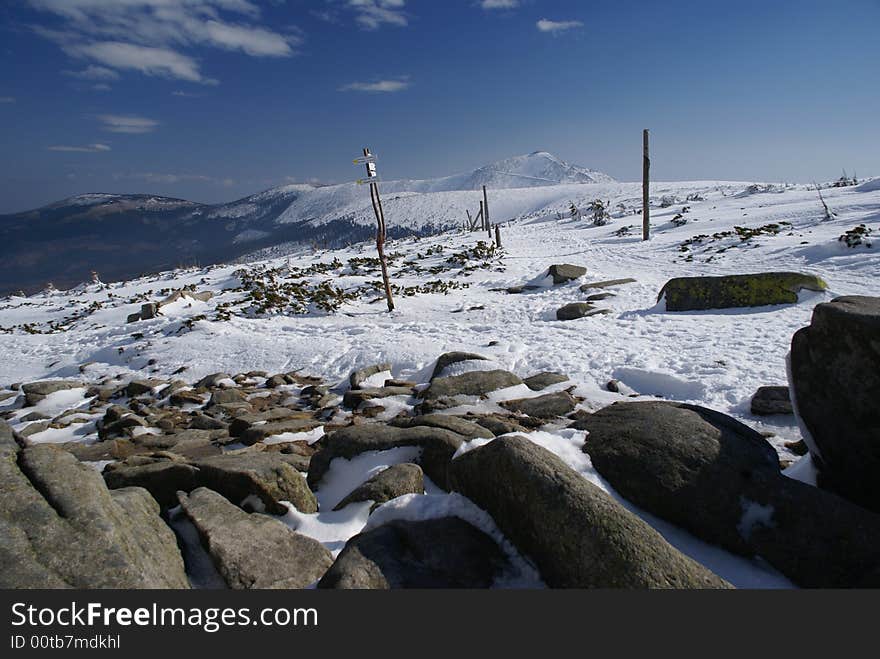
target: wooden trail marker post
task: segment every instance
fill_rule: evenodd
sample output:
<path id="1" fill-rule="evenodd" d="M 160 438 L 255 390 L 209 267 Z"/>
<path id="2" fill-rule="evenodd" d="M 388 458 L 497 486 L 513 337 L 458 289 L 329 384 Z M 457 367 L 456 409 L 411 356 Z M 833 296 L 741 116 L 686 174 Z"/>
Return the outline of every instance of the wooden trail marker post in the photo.
<path id="1" fill-rule="evenodd" d="M 389 312 L 394 310 L 394 304 L 388 274 L 386 257 L 384 251 L 384 246 L 386 238 L 386 228 L 384 214 L 379 194 L 378 183 L 379 179 L 376 167 L 376 159 L 366 146 L 363 150 L 363 157 L 354 160 L 354 164 L 365 164 L 367 175 L 366 179 L 359 179 L 358 184 L 368 184 L 370 189 L 372 206 L 377 220 L 377 230 L 376 241 L 386 298 Z"/>
<path id="2" fill-rule="evenodd" d="M 649 199 L 649 183 L 650 169 L 649 146 L 649 133 L 648 129 L 644 129 L 643 134 L 643 227 L 643 240 L 646 241 L 650 239 L 650 222 Z"/>
<path id="3" fill-rule="evenodd" d="M 500 229 L 500 225 L 496 224 L 494 228 L 495 232 L 495 236 L 496 248 L 500 249 L 502 247 Z"/>

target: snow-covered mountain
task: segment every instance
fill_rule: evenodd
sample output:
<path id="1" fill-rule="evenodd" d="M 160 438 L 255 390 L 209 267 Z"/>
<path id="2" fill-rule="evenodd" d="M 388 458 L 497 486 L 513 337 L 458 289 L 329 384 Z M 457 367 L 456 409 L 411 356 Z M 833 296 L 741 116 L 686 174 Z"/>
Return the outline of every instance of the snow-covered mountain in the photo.
<path id="1" fill-rule="evenodd" d="M 391 181 L 392 187 L 405 186 L 409 191 L 420 192 L 437 192 L 459 190 L 479 190 L 484 185 L 493 189 L 505 189 L 547 186 L 574 183 L 605 183 L 614 182 L 613 178 L 602 172 L 570 164 L 547 152 L 537 151 L 529 154 L 511 157 L 479 168 L 472 171 L 441 178 L 418 181 Z"/>
<path id="2" fill-rule="evenodd" d="M 35 210 L 0 217 L 0 294 L 23 290 L 30 292 L 43 288 L 48 281 L 63 288 L 88 280 L 92 269 L 109 281 L 191 264 L 208 264 L 226 261 L 280 244 L 340 246 L 368 239 L 375 229 L 371 205 L 366 189 L 353 183 L 328 186 L 297 184 L 276 187 L 229 203 L 210 205 L 152 195 L 90 193 L 69 198 Z M 435 179 L 385 181 L 381 183 L 390 236 L 423 235 L 463 223 L 468 211 L 476 213 L 480 199 L 474 193 L 486 184 L 497 222 L 513 217 L 498 204 L 513 193 L 498 192 L 570 184 L 614 183 L 608 175 L 567 163 L 544 151 L 502 160 L 462 174 Z"/>

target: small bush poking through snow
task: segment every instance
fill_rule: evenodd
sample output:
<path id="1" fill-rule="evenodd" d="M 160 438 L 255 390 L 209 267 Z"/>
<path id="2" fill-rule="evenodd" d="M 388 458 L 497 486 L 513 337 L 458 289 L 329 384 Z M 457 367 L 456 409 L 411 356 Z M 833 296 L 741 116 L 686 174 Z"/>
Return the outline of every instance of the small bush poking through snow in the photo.
<path id="1" fill-rule="evenodd" d="M 868 228 L 864 224 L 860 224 L 852 229 L 848 230 L 837 239 L 843 242 L 850 248 L 855 248 L 863 244 L 867 248 L 872 248 L 872 243 L 868 238 L 872 232 L 872 229 Z"/>

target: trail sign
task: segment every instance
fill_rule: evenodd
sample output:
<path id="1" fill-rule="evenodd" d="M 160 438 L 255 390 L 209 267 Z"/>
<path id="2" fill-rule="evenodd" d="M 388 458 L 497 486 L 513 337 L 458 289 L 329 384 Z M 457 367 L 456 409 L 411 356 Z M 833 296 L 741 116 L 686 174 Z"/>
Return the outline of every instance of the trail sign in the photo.
<path id="1" fill-rule="evenodd" d="M 387 268 L 387 262 L 384 250 L 384 246 L 386 238 L 386 229 L 384 213 L 377 183 L 379 179 L 375 162 L 375 158 L 368 148 L 363 148 L 363 157 L 354 159 L 354 164 L 366 164 L 367 179 L 358 179 L 358 184 L 369 184 L 372 205 L 377 221 L 377 228 L 376 241 L 386 297 L 389 312 L 395 310 Z"/>

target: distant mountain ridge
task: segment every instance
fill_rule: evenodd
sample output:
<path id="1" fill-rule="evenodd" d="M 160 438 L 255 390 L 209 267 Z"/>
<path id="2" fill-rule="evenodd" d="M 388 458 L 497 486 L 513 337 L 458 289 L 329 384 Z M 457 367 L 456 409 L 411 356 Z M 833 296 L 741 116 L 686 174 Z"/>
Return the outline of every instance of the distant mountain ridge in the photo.
<path id="1" fill-rule="evenodd" d="M 0 216 L 0 295 L 18 291 L 32 292 L 42 289 L 50 281 L 59 287 L 70 287 L 88 279 L 93 269 L 107 282 L 188 265 L 205 265 L 229 260 L 282 243 L 319 244 L 331 247 L 369 239 L 373 233 L 369 199 L 361 185 L 346 183 L 332 186 L 293 184 L 272 188 L 229 203 L 205 204 L 156 195 L 93 193 L 82 194 L 30 211 Z M 436 179 L 383 181 L 380 187 L 391 203 L 405 203 L 408 195 L 477 190 L 484 185 L 493 190 L 566 184 L 614 182 L 607 174 L 567 163 L 549 153 L 540 151 L 495 162 L 472 171 Z M 428 233 L 459 224 L 461 218 L 450 213 L 427 217 L 398 213 L 389 224 L 390 237 Z"/>

